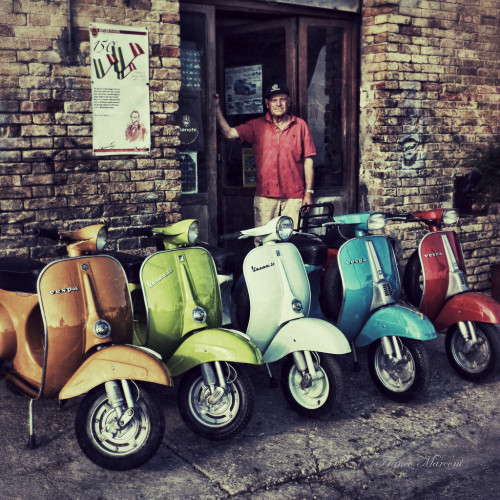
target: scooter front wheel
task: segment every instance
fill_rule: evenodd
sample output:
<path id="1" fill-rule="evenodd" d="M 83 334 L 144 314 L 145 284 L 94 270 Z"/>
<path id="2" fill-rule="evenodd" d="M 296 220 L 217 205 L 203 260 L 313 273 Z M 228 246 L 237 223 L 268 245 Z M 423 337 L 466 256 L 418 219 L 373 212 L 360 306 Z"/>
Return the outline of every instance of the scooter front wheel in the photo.
<path id="1" fill-rule="evenodd" d="M 217 396 L 217 390 L 213 396 L 209 387 L 205 385 L 200 369 L 196 368 L 184 374 L 180 382 L 178 390 L 178 405 L 181 416 L 190 429 L 203 437 L 214 440 L 224 440 L 229 439 L 244 429 L 250 420 L 253 413 L 255 396 L 253 384 L 244 369 L 226 363 L 222 364 L 226 381 L 226 389 Z M 216 385 L 216 389 L 223 390 Z"/>
<path id="2" fill-rule="evenodd" d="M 384 354 L 381 341 L 374 342 L 370 345 L 368 359 L 370 374 L 375 384 L 384 395 L 395 401 L 402 402 L 409 401 L 423 393 L 427 389 L 430 379 L 430 365 L 428 353 L 422 342 L 411 339 L 397 337 L 400 343 L 401 359 L 395 360 Z"/>
<path id="3" fill-rule="evenodd" d="M 165 420 L 163 408 L 155 396 L 145 391 L 142 386 L 133 391 L 135 405 L 133 417 L 124 425 L 120 425 L 116 409 L 111 406 L 104 386 L 98 386 L 89 392 L 82 400 L 77 412 L 75 426 L 76 436 L 81 449 L 89 459 L 101 467 L 112 470 L 128 470 L 138 467 L 146 462 L 155 454 L 163 439 L 165 430 Z"/>
<path id="4" fill-rule="evenodd" d="M 314 364 L 318 377 L 305 383 L 303 375 L 297 369 L 292 355 L 287 356 L 282 367 L 281 378 L 282 388 L 286 399 L 290 406 L 299 414 L 308 417 L 317 418 L 329 416 L 339 409 L 342 403 L 343 395 L 343 375 L 340 366 L 333 356 L 325 353 L 311 353 L 316 359 Z"/>
<path id="5" fill-rule="evenodd" d="M 457 325 L 452 325 L 447 331 L 445 343 L 446 355 L 453 368 L 459 375 L 468 380 L 476 382 L 486 380 L 496 374 L 499 368 L 500 350 L 500 342 L 499 333 L 496 327 L 491 324 L 477 322 L 479 323 L 473 323 L 477 340 L 475 344 L 469 345 L 462 335 Z"/>

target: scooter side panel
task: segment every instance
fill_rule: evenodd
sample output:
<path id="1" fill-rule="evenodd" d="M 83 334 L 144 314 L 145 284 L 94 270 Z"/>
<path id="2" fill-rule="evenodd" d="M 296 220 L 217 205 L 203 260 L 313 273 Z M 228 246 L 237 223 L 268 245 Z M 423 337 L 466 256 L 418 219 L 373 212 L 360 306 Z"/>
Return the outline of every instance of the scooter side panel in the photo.
<path id="1" fill-rule="evenodd" d="M 370 316 L 373 296 L 373 281 L 383 277 L 374 275 L 369 256 L 367 244 L 371 241 L 377 255 L 383 276 L 390 284 L 395 298 L 399 298 L 400 292 L 400 281 L 393 250 L 389 240 L 383 236 L 372 235 L 349 240 L 339 249 L 338 262 L 343 284 L 343 301 L 339 317 L 338 326 L 348 339 L 353 340 L 360 331 Z"/>
<path id="2" fill-rule="evenodd" d="M 160 251 L 150 256 L 143 262 L 140 273 L 142 288 L 145 299 L 148 321 L 149 338 L 148 347 L 160 352 L 165 360 L 172 355 L 183 340 L 184 335 L 195 329 L 206 327 L 218 327 L 221 323 L 221 306 L 219 286 L 212 257 L 205 249 L 196 247 Z M 195 323 L 191 314 L 195 306 L 203 308 L 207 314 L 206 324 Z"/>
<path id="3" fill-rule="evenodd" d="M 86 354 L 93 347 L 112 342 L 121 344 L 132 341 L 132 312 L 129 292 L 126 277 L 122 267 L 114 258 L 104 255 L 91 255 L 56 261 L 45 267 L 38 279 L 38 290 L 45 327 L 45 351 L 43 396 L 54 397 L 67 382 L 79 366 L 84 362 Z M 94 325 L 99 320 L 105 320 L 111 325 L 111 337 L 101 338 L 94 333 Z"/>
<path id="4" fill-rule="evenodd" d="M 107 347 L 98 351 L 91 355 L 73 375 L 63 387 L 58 395 L 59 399 L 68 399 L 83 394 L 107 381 L 124 379 L 148 382 L 169 386 L 173 386 L 173 380 L 167 368 L 163 362 L 137 347 L 125 345 Z"/>
<path id="5" fill-rule="evenodd" d="M 388 336 L 393 336 L 404 337 L 422 341 L 436 338 L 437 334 L 433 325 L 430 320 L 421 313 L 415 310 L 399 304 L 394 304 L 380 309 L 374 312 L 370 317 L 358 336 L 355 341 L 355 346 L 360 347 L 367 346 L 377 339 Z"/>
<path id="6" fill-rule="evenodd" d="M 206 329 L 195 332 L 185 339 L 185 340 L 168 360 L 167 365 L 173 377 L 178 376 L 203 363 L 215 361 L 224 361 L 237 363 L 256 364 L 262 364 L 262 356 L 258 348 L 251 342 L 247 336 L 235 331 L 226 329 L 219 328 L 217 329 Z"/>
<path id="7" fill-rule="evenodd" d="M 343 354 L 351 352 L 349 343 L 341 331 L 329 322 L 314 318 L 301 318 L 289 322 L 282 327 L 276 335 L 264 354 L 264 362 L 268 363 L 276 361 L 295 351 L 304 351 L 304 350 L 335 354 Z"/>
<path id="8" fill-rule="evenodd" d="M 247 334 L 262 352 L 266 349 L 282 323 L 308 315 L 310 306 L 310 290 L 309 283 L 302 259 L 295 245 L 288 243 L 281 243 L 272 245 L 266 245 L 255 248 L 246 256 L 243 267 L 245 279 L 248 288 L 250 300 L 250 318 L 247 330 Z M 292 303 L 293 298 L 300 300 L 303 306 L 302 312 L 293 312 Z"/>
<path id="9" fill-rule="evenodd" d="M 452 250 L 457 257 L 457 262 L 461 270 L 465 273 L 465 267 L 461 247 L 456 234 L 452 231 L 437 231 L 426 234 L 419 244 L 419 255 L 424 277 L 424 290 L 419 308 L 425 315 L 434 320 L 438 314 L 446 299 L 449 283 L 450 269 L 443 242 L 442 235 L 446 236 L 450 244 Z"/>
<path id="10" fill-rule="evenodd" d="M 481 322 L 495 324 L 500 324 L 500 303 L 491 297 L 481 293 L 475 292 L 466 292 L 454 296 L 449 299 L 439 313 L 434 322 L 437 330 L 442 330 L 460 321 L 468 321 Z"/>

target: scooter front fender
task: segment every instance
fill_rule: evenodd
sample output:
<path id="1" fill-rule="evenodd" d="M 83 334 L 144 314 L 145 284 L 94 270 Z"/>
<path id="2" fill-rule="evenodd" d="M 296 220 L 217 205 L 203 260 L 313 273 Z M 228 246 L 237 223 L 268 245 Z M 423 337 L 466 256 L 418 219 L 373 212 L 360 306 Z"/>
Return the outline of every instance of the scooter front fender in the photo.
<path id="1" fill-rule="evenodd" d="M 258 365 L 263 363 L 262 355 L 259 350 L 250 340 L 247 336 L 238 331 L 220 328 L 206 329 L 195 332 L 185 339 L 168 361 L 167 365 L 173 377 L 180 375 L 201 364 L 216 361 L 223 361 Z"/>
<path id="2" fill-rule="evenodd" d="M 463 321 L 470 321 L 496 324 L 500 324 L 500 303 L 489 296 L 476 292 L 465 292 L 452 297 L 447 301 L 435 320 L 435 326 L 438 331 L 447 328 L 451 325 Z"/>
<path id="3" fill-rule="evenodd" d="M 154 357 L 142 348 L 129 345 L 114 345 L 100 350 L 91 355 L 79 368 L 61 390 L 59 394 L 59 399 L 68 399 L 85 393 L 95 387 L 108 381 L 124 379 L 144 381 L 163 385 L 172 386 L 173 381 L 168 369 L 162 361 Z"/>
<path id="4" fill-rule="evenodd" d="M 376 340 L 388 336 L 393 336 L 404 337 L 423 341 L 433 339 L 437 337 L 436 331 L 431 321 L 421 313 L 415 310 L 400 304 L 394 304 L 377 310 L 373 313 L 363 327 L 355 341 L 355 346 L 360 347 L 365 346 L 370 344 Z"/>
<path id="5" fill-rule="evenodd" d="M 351 351 L 349 344 L 346 338 L 337 327 L 326 321 L 314 318 L 301 318 L 288 322 L 280 329 L 265 352 L 263 358 L 265 363 L 273 362 L 278 360 L 293 352 L 300 351 L 314 351 L 335 354 L 345 354 Z"/>

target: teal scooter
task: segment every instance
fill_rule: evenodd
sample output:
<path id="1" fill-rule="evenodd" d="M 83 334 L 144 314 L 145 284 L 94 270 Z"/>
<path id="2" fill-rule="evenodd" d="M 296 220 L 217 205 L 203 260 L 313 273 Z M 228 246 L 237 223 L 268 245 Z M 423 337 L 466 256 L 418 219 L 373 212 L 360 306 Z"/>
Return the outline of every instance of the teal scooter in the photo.
<path id="1" fill-rule="evenodd" d="M 408 401 L 425 392 L 430 380 L 430 366 L 428 354 L 423 342 L 438 337 L 430 320 L 416 309 L 400 303 L 401 286 L 393 248 L 388 238 L 382 235 L 369 234 L 373 230 L 383 229 L 387 220 L 384 214 L 370 212 L 337 216 L 323 226 L 351 226 L 355 236 L 341 245 L 335 258 L 331 260 L 324 277 L 323 292 L 332 319 L 350 342 L 354 357 L 355 366 L 359 369 L 355 348 L 368 346 L 369 371 L 375 384 L 384 395 L 396 401 Z"/>

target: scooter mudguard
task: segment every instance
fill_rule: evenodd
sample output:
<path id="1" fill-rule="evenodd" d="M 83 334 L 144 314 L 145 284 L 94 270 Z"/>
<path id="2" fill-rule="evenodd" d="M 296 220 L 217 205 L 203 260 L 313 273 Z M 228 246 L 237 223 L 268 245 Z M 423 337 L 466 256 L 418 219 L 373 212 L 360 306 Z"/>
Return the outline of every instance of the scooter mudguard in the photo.
<path id="1" fill-rule="evenodd" d="M 168 369 L 162 361 L 152 355 L 142 348 L 129 345 L 115 345 L 98 350 L 86 360 L 74 374 L 61 390 L 59 394 L 59 399 L 68 399 L 85 393 L 95 387 L 108 381 L 122 379 L 144 381 L 169 386 L 173 386 L 173 381 Z"/>
<path id="2" fill-rule="evenodd" d="M 376 340 L 383 337 L 392 336 L 404 337 L 422 341 L 431 340 L 437 337 L 436 331 L 430 320 L 421 313 L 415 310 L 399 304 L 395 304 L 380 309 L 374 312 L 370 317 L 362 329 L 354 344 L 358 347 L 367 346 Z"/>
<path id="3" fill-rule="evenodd" d="M 469 321 L 496 324 L 500 324 L 500 303 L 491 297 L 481 293 L 475 292 L 467 292 L 453 296 L 447 301 L 434 322 L 435 326 L 438 331 L 442 330 L 458 322 L 465 321 Z"/>
<path id="4" fill-rule="evenodd" d="M 203 363 L 218 361 L 223 361 L 258 365 L 263 363 L 262 356 L 257 347 L 251 342 L 247 336 L 234 330 L 218 328 L 200 330 L 188 336 L 174 353 L 168 361 L 167 365 L 173 377 L 178 376 Z"/>
<path id="5" fill-rule="evenodd" d="M 455 271 L 454 266 L 458 266 L 464 275 L 466 271 L 460 243 L 456 234 L 452 231 L 437 231 L 426 234 L 419 244 L 419 255 L 424 277 L 424 290 L 419 309 L 433 321 L 440 311 L 448 296 L 458 292 L 450 289 L 450 275 Z M 464 282 L 463 287 L 460 291 L 468 288 Z"/>
<path id="6" fill-rule="evenodd" d="M 348 341 L 338 328 L 326 321 L 315 318 L 301 318 L 285 324 L 276 335 L 265 352 L 263 357 L 265 364 L 276 361 L 295 351 L 314 351 L 335 354 L 343 354 L 351 352 Z"/>

